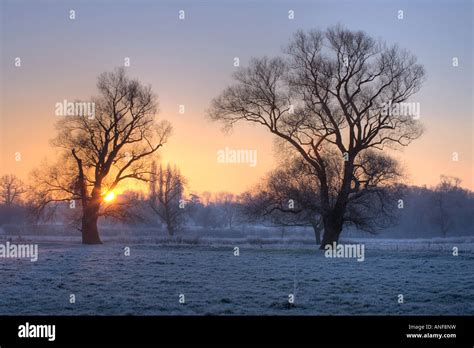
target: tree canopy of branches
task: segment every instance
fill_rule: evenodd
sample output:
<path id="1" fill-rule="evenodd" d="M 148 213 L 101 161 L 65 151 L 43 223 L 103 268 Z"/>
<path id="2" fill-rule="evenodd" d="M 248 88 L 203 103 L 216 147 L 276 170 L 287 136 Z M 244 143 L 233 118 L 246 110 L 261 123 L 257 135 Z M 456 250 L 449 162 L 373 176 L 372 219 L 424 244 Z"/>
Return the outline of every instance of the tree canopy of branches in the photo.
<path id="1" fill-rule="evenodd" d="M 209 113 L 211 119 L 222 122 L 228 128 L 241 121 L 253 123 L 264 127 L 270 132 L 293 147 L 311 168 L 319 183 L 319 196 L 321 213 L 325 231 L 321 247 L 338 241 L 347 213 L 349 203 L 354 200 L 362 201 L 364 196 L 388 181 L 392 175 L 380 172 L 374 177 L 367 168 L 384 166 L 393 169 L 393 160 L 386 155 L 377 154 L 377 163 L 367 163 L 367 152 L 372 157 L 386 147 L 406 146 L 422 134 L 422 127 L 414 116 L 392 111 L 398 104 L 406 101 L 421 88 L 424 78 L 424 70 L 413 55 L 395 45 L 389 46 L 374 39 L 362 31 L 350 31 L 338 25 L 323 31 L 297 32 L 285 51 L 285 57 L 251 59 L 248 67 L 239 69 L 234 75 L 235 82 L 212 101 Z M 366 210 L 361 202 L 348 213 L 356 220 L 356 215 Z"/>
<path id="2" fill-rule="evenodd" d="M 81 219 L 82 241 L 86 244 L 101 244 L 97 226 L 98 217 L 106 215 L 121 215 L 117 210 L 121 206 L 106 203 L 103 198 L 126 180 L 137 180 L 146 181 L 149 170 L 148 157 L 156 152 L 166 142 L 172 128 L 166 121 L 156 122 L 157 98 L 149 86 L 144 86 L 137 80 L 128 78 L 123 68 L 101 74 L 97 81 L 98 96 L 92 99 L 95 104 L 95 117 L 73 116 L 65 116 L 56 123 L 57 137 L 51 142 L 60 152 L 60 157 L 57 163 L 50 165 L 46 163 L 33 173 L 36 188 L 35 205 L 40 213 L 49 203 L 61 201 L 77 201 L 81 208 Z"/>
<path id="3" fill-rule="evenodd" d="M 256 186 L 253 190 L 243 195 L 243 213 L 253 221 L 259 221 L 257 220 L 269 221 L 271 225 L 280 226 L 312 226 L 314 230 L 317 244 L 320 244 L 320 236 L 322 228 L 318 183 L 315 176 L 308 170 L 309 168 L 300 158 L 295 157 L 282 163 L 278 169 L 274 170 L 267 175 L 261 183 Z"/>
<path id="4" fill-rule="evenodd" d="M 321 206 L 319 182 L 311 167 L 300 156 L 292 156 L 287 160 L 282 162 L 278 168 L 270 173 L 253 191 L 245 195 L 245 212 L 248 216 L 256 218 L 269 218 L 273 224 L 283 226 L 313 226 L 317 244 L 320 244 L 320 235 L 322 231 L 322 220 L 323 210 Z M 371 233 L 375 233 L 394 224 L 397 216 L 395 204 L 391 204 L 396 198 L 401 196 L 401 189 L 395 184 L 390 186 L 380 185 L 389 182 L 396 183 L 400 173 L 397 163 L 389 157 L 367 150 L 358 160 L 357 169 L 354 174 L 354 180 L 365 186 L 371 187 L 358 196 L 354 195 L 348 203 L 343 219 L 344 224 L 354 226 L 361 230 Z M 328 161 L 332 181 L 336 184 L 342 180 L 338 168 L 332 168 L 331 165 L 338 165 L 338 161 Z"/>

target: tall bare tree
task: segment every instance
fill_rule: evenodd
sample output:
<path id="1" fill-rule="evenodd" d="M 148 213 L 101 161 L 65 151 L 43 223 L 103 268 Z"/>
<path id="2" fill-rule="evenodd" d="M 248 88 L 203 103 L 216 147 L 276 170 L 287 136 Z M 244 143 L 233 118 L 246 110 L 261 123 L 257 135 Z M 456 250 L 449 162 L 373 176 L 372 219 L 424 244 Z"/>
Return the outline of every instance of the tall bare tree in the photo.
<path id="1" fill-rule="evenodd" d="M 358 160 L 367 151 L 383 150 L 387 145 L 392 147 L 405 146 L 422 134 L 422 127 L 413 115 L 394 111 L 420 89 L 424 78 L 424 70 L 413 55 L 395 46 L 389 46 L 374 39 L 364 32 L 347 30 L 339 25 L 324 31 L 297 32 L 285 51 L 286 57 L 252 59 L 248 67 L 238 70 L 234 75 L 235 83 L 226 89 L 212 102 L 209 112 L 210 119 L 222 121 L 228 129 L 241 120 L 266 127 L 271 133 L 291 144 L 312 169 L 319 182 L 319 196 L 325 232 L 321 247 L 338 241 L 343 226 L 347 208 L 351 200 L 360 198 L 365 190 L 372 190 L 379 183 L 373 180 L 371 184 L 357 178 L 361 169 Z M 330 172 L 337 167 L 341 174 L 336 176 Z M 333 160 L 338 163 L 329 165 Z"/>
<path id="2" fill-rule="evenodd" d="M 161 164 L 158 170 L 154 161 L 151 170 L 149 199 L 150 207 L 158 216 L 161 222 L 165 224 L 169 235 L 173 236 L 177 229 L 181 226 L 184 221 L 184 204 L 183 197 L 185 180 L 176 166 L 172 168 L 169 163 L 165 169 Z"/>
<path id="3" fill-rule="evenodd" d="M 139 81 L 128 78 L 123 68 L 99 75 L 97 86 L 99 95 L 93 99 L 95 106 L 95 117 L 73 116 L 66 116 L 57 122 L 56 127 L 58 134 L 52 143 L 61 153 L 58 163 L 51 165 L 45 164 L 32 174 L 37 188 L 35 202 L 39 212 L 52 202 L 77 200 L 82 210 L 81 222 L 82 240 L 85 244 L 101 244 L 97 224 L 98 218 L 103 215 L 107 215 L 110 209 L 105 209 L 106 203 L 104 199 L 108 192 L 112 191 L 126 180 L 136 180 L 147 181 L 149 164 L 147 158 L 156 152 L 166 142 L 172 128 L 166 121 L 156 122 L 157 98 L 149 86 L 142 85 Z"/>

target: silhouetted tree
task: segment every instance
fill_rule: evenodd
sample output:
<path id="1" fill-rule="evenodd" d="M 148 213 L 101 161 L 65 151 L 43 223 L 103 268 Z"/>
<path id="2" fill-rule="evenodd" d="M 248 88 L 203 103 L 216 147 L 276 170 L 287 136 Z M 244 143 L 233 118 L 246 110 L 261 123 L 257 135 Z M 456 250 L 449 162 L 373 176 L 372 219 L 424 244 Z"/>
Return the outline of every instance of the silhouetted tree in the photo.
<path id="1" fill-rule="evenodd" d="M 22 195 L 26 192 L 26 188 L 23 182 L 19 178 L 14 175 L 3 175 L 0 179 L 0 204 L 7 206 L 5 207 L 10 207 L 20 202 Z"/>
<path id="2" fill-rule="evenodd" d="M 460 189 L 461 179 L 454 177 L 450 177 L 442 175 L 441 178 L 440 183 L 435 187 L 433 195 L 433 202 L 434 208 L 432 212 L 432 220 L 438 227 L 443 237 L 446 237 L 449 230 L 453 229 L 453 216 L 452 211 L 454 202 L 453 198 Z"/>
<path id="3" fill-rule="evenodd" d="M 13 222 L 20 223 L 24 218 L 26 211 L 25 193 L 27 192 L 26 186 L 19 178 L 14 175 L 3 175 L 0 179 L 0 225 L 7 224 Z"/>
<path id="4" fill-rule="evenodd" d="M 397 106 L 418 91 L 422 84 L 424 75 L 423 67 L 417 63 L 414 56 L 396 46 L 389 47 L 360 31 L 351 31 L 338 26 L 323 31 L 297 32 L 286 50 L 287 57 L 252 59 L 248 67 L 239 69 L 234 75 L 235 83 L 213 100 L 209 112 L 210 119 L 222 121 L 227 129 L 242 120 L 265 127 L 269 131 L 295 148 L 313 171 L 319 183 L 319 196 L 325 234 L 320 248 L 339 240 L 349 203 L 356 199 L 360 204 L 354 205 L 350 214 L 356 222 L 355 214 L 367 211 L 368 199 L 364 199 L 366 190 L 374 190 L 378 183 L 377 178 L 366 179 L 359 161 L 363 160 L 366 152 L 380 150 L 387 146 L 406 146 L 422 134 L 422 128 L 413 115 L 396 112 Z M 387 163 L 388 157 L 382 156 L 379 163 Z M 333 176 L 333 168 L 338 168 L 339 175 Z"/>
<path id="5" fill-rule="evenodd" d="M 269 217 L 273 224 L 283 226 L 312 226 L 315 234 L 317 244 L 320 244 L 321 236 L 323 229 L 322 217 L 323 211 L 321 206 L 319 182 L 312 168 L 299 156 L 292 156 L 289 160 L 282 162 L 277 170 L 272 171 L 256 189 L 250 194 L 245 195 L 245 205 L 247 215 L 255 217 Z M 344 225 L 352 225 L 363 231 L 374 233 L 395 224 L 397 215 L 395 200 L 401 196 L 400 190 L 396 183 L 401 175 L 397 162 L 389 157 L 370 151 L 366 151 L 355 160 L 354 185 L 362 186 L 357 195 L 351 195 L 343 219 Z M 338 185 L 337 181 L 341 181 L 341 171 L 338 167 L 339 161 L 328 157 L 327 168 L 334 186 Z"/>
<path id="6" fill-rule="evenodd" d="M 290 160 L 286 161 L 277 169 L 269 173 L 264 180 L 251 191 L 243 195 L 243 210 L 245 214 L 252 221 L 268 221 L 275 226 L 311 226 L 314 231 L 317 245 L 321 243 L 321 233 L 323 228 L 322 224 L 318 185 L 316 178 L 311 172 L 306 163 L 296 156 Z"/>
<path id="7" fill-rule="evenodd" d="M 185 180 L 176 166 L 172 168 L 169 164 L 164 170 L 161 164 L 157 170 L 155 161 L 152 164 L 150 180 L 149 202 L 152 209 L 158 216 L 162 223 L 166 225 L 167 230 L 170 236 L 173 236 L 176 231 L 184 222 L 184 218 L 185 206 L 183 196 Z"/>
<path id="8" fill-rule="evenodd" d="M 111 209 L 104 209 L 104 196 L 126 180 L 136 180 L 147 181 L 148 169 L 147 158 L 158 150 L 166 141 L 172 129 L 167 122 L 156 123 L 157 98 L 153 93 L 150 86 L 144 86 L 139 81 L 130 79 L 126 75 L 124 69 L 118 69 L 113 72 L 104 73 L 99 76 L 97 85 L 99 94 L 93 101 L 95 105 L 95 117 L 73 116 L 66 116 L 57 122 L 56 127 L 58 134 L 52 143 L 61 153 L 58 163 L 51 165 L 45 164 L 33 173 L 36 188 L 35 205 L 40 213 L 49 203 L 61 201 L 77 201 L 81 209 L 81 220 L 82 242 L 86 244 L 96 244 L 101 243 L 97 226 L 98 218 L 109 213 Z"/>

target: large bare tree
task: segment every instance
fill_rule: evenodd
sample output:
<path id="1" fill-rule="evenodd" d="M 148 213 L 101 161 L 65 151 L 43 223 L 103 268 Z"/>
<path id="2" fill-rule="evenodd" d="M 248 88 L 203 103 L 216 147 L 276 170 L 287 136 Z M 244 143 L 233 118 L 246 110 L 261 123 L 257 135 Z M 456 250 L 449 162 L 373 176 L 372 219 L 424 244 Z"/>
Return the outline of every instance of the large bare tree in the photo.
<path id="1" fill-rule="evenodd" d="M 398 112 L 399 106 L 419 90 L 424 79 L 424 70 L 413 55 L 395 46 L 389 46 L 360 31 L 351 31 L 337 25 L 325 31 L 297 31 L 285 52 L 285 57 L 251 59 L 248 67 L 238 70 L 234 75 L 235 83 L 226 89 L 212 102 L 209 112 L 211 119 L 222 121 L 226 127 L 232 127 L 236 122 L 245 121 L 260 125 L 295 148 L 312 169 L 319 183 L 319 196 L 325 233 L 321 247 L 338 241 L 344 222 L 349 201 L 361 198 L 366 190 L 374 190 L 380 183 L 372 178 L 371 182 L 364 179 L 359 161 L 367 151 L 380 151 L 387 147 L 406 146 L 422 134 L 422 127 L 414 115 Z M 338 175 L 334 175 L 333 170 L 338 170 Z"/>
<path id="2" fill-rule="evenodd" d="M 158 150 L 166 141 L 171 131 L 170 125 L 166 121 L 156 122 L 157 98 L 149 86 L 145 86 L 138 81 L 127 77 L 123 68 L 99 75 L 97 84 L 99 95 L 92 100 L 95 104 L 95 117 L 73 116 L 65 116 L 57 122 L 56 127 L 58 133 L 52 143 L 60 152 L 60 160 L 54 165 L 45 164 L 33 173 L 36 189 L 37 187 L 35 202 L 39 212 L 50 203 L 64 201 L 77 201 L 81 208 L 81 219 L 82 241 L 86 244 L 101 244 L 97 224 L 99 217 L 103 215 L 113 215 L 114 210 L 110 208 L 105 199 L 106 195 L 127 180 L 136 180 L 147 181 L 149 164 L 147 158 Z"/>

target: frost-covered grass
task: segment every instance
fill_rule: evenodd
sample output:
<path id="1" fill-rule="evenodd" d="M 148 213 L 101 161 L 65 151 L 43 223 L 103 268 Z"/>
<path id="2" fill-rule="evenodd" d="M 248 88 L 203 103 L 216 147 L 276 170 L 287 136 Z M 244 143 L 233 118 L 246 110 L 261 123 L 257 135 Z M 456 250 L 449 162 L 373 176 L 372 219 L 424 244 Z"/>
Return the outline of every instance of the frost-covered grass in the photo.
<path id="1" fill-rule="evenodd" d="M 126 234 L 118 234 L 114 235 L 102 236 L 101 239 L 106 243 L 143 244 L 148 244 L 172 246 L 209 246 L 213 247 L 226 246 L 244 246 L 250 248 L 295 249 L 315 249 L 315 240 L 311 237 L 261 237 L 252 235 L 243 237 L 214 237 L 194 235 L 180 235 L 172 237 L 164 235 L 141 235 L 137 236 Z M 468 236 L 460 237 L 421 239 L 354 238 L 342 237 L 340 243 L 357 244 L 361 243 L 373 250 L 416 251 L 452 251 L 453 247 L 457 247 L 459 250 L 468 251 L 474 251 L 474 237 Z M 69 243 L 74 244 L 81 243 L 81 236 L 34 235 L 6 236 L 0 234 L 0 242 L 8 240 L 19 243 L 24 242 L 61 243 Z"/>
<path id="2" fill-rule="evenodd" d="M 353 314 L 372 315 L 474 315 L 474 257 L 472 239 L 425 241 L 401 240 L 391 241 L 365 240 L 365 262 L 358 262 L 354 259 L 329 259 L 312 244 L 251 242 L 237 239 L 213 244 L 206 240 L 194 244 L 172 241 L 167 244 L 145 240 L 123 241 L 110 239 L 103 246 L 81 246 L 76 240 L 49 242 L 41 241 L 39 247 L 39 260 L 35 263 L 28 260 L 0 259 L 0 271 L 2 281 L 0 301 L 0 315 L 30 314 L 49 315 L 199 315 L 212 314 L 257 315 L 261 314 L 284 315 L 348 315 Z M 289 293 L 296 294 L 296 306 L 288 306 Z M 456 245 L 460 248 L 459 256 L 452 256 L 451 248 Z M 178 294 L 185 294 L 186 304 L 178 304 Z M 69 304 L 70 293 L 76 295 L 76 304 Z M 234 256 L 233 246 L 240 246 L 240 256 Z M 124 246 L 132 248 L 130 256 L 124 256 Z M 405 304 L 397 303 L 399 293 L 404 295 Z"/>

